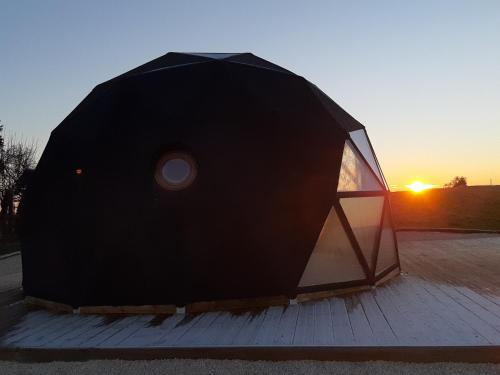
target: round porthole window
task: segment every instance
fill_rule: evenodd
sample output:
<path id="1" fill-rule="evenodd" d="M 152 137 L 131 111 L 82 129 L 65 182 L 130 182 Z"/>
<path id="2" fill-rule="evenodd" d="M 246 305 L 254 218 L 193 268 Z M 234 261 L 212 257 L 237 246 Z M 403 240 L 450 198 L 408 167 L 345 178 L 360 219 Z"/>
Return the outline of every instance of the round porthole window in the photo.
<path id="1" fill-rule="evenodd" d="M 159 185 L 168 190 L 180 190 L 189 186 L 194 180 L 196 178 L 197 170 L 196 164 L 191 156 L 185 153 L 177 152 L 167 154 L 158 161 L 155 173 L 155 179 Z"/>

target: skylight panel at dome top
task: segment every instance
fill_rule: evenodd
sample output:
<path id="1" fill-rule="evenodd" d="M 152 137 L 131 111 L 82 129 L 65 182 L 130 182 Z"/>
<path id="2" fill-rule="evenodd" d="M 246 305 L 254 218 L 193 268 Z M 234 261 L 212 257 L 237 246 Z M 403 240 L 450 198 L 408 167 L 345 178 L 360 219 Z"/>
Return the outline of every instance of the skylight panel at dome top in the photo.
<path id="1" fill-rule="evenodd" d="M 345 143 L 342 160 L 337 191 L 340 192 L 368 191 L 384 191 L 383 186 L 374 173 L 359 154 L 348 139 Z"/>
<path id="2" fill-rule="evenodd" d="M 225 59 L 230 57 L 239 55 L 241 53 L 184 53 L 187 55 L 199 56 L 214 59 L 220 60 Z"/>
<path id="3" fill-rule="evenodd" d="M 300 280 L 299 284 L 299 288 L 365 279 L 366 276 L 354 250 L 340 221 L 334 207 L 332 207 L 326 220 Z"/>
<path id="4" fill-rule="evenodd" d="M 385 186 L 385 181 L 383 177 L 382 173 L 375 158 L 374 153 L 369 141 L 365 130 L 363 129 L 350 132 L 349 134 L 352 140 L 356 146 L 368 163 L 375 174 L 376 174 L 382 184 L 383 183 Z"/>

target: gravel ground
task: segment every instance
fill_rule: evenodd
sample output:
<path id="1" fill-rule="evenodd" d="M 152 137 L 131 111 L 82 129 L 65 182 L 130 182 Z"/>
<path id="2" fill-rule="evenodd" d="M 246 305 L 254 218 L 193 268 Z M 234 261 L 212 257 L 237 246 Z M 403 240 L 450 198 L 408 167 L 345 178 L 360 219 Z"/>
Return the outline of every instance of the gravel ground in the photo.
<path id="1" fill-rule="evenodd" d="M 0 257 L 0 292 L 21 287 L 22 277 L 21 257 L 20 254 L 8 257 Z"/>
<path id="2" fill-rule="evenodd" d="M 477 375 L 500 374 L 500 365 L 488 364 L 473 364 L 451 363 L 419 364 L 387 362 L 382 361 L 357 363 L 347 362 L 290 361 L 286 362 L 244 361 L 198 360 L 169 360 L 147 361 L 127 361 L 113 360 L 111 361 L 64 362 L 41 363 L 37 364 L 30 363 L 0 362 L 0 374 L 24 374 L 28 375 L 69 374 L 75 375 L 92 374 L 126 375 L 131 374 L 179 374 L 219 374 L 223 375 L 256 374 L 284 374 L 288 375 L 299 374 L 328 374 L 357 375 L 366 374 L 373 375 L 384 374 L 467 375 Z"/>

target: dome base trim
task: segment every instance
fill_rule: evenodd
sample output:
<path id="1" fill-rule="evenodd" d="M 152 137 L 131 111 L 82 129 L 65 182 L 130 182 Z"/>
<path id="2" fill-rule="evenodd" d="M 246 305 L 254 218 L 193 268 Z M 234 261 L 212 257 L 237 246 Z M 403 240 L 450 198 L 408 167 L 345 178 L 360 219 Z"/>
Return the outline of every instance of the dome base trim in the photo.
<path id="1" fill-rule="evenodd" d="M 349 282 L 345 284 L 358 284 L 360 285 L 333 288 L 331 287 L 320 286 L 314 287 L 316 290 L 308 292 L 305 291 L 301 293 L 297 294 L 297 300 L 299 303 L 311 301 L 350 294 L 363 291 L 370 290 L 385 283 L 400 274 L 400 269 L 398 265 L 394 265 L 386 270 L 377 277 L 375 284 L 371 285 L 365 280 L 359 282 Z"/>
<path id="2" fill-rule="evenodd" d="M 400 269 L 398 265 L 389 268 L 379 275 L 374 285 L 368 285 L 365 279 L 361 285 L 360 282 L 345 283 L 346 287 L 338 287 L 334 289 L 330 286 L 318 286 L 323 290 L 299 293 L 291 299 L 285 296 L 277 296 L 253 298 L 234 299 L 214 301 L 207 301 L 191 303 L 184 306 L 184 314 L 189 315 L 219 311 L 228 311 L 237 313 L 263 309 L 273 306 L 284 306 L 359 292 L 369 290 L 388 281 L 400 273 Z M 131 314 L 138 315 L 142 314 L 155 315 L 173 315 L 177 313 L 178 309 L 176 305 L 140 305 L 118 306 L 84 306 L 74 309 L 68 305 L 52 301 L 30 296 L 25 296 L 24 303 L 30 306 L 37 306 L 52 311 L 63 313 L 70 313 L 86 315 L 93 314 L 109 315 L 116 314 Z"/>
<path id="3" fill-rule="evenodd" d="M 36 297 L 26 296 L 24 299 L 24 304 L 28 307 L 36 307 L 45 309 L 51 311 L 61 313 L 74 313 L 74 308 L 69 305 L 48 300 Z"/>

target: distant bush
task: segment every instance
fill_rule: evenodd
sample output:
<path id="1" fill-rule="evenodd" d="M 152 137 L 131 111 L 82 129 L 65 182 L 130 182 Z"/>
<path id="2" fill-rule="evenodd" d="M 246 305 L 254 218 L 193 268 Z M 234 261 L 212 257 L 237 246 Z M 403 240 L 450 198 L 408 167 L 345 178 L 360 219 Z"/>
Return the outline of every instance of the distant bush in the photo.
<path id="1" fill-rule="evenodd" d="M 449 188 L 466 187 L 467 185 L 467 178 L 463 176 L 455 176 L 450 182 L 444 185 L 444 188 Z"/>

